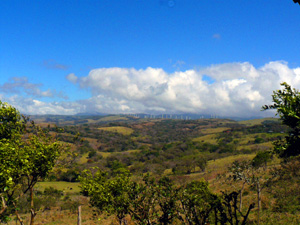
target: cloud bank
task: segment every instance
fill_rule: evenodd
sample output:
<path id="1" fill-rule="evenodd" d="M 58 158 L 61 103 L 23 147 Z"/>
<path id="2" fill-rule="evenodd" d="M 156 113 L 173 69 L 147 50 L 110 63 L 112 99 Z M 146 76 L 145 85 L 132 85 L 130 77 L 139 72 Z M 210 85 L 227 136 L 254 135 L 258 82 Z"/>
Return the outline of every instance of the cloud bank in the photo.
<path id="1" fill-rule="evenodd" d="M 8 100 L 21 110 L 30 114 L 34 113 L 45 114 L 72 114 L 88 112 L 119 113 L 186 113 L 215 114 L 219 116 L 237 116 L 241 117 L 262 116 L 267 115 L 260 111 L 262 105 L 271 103 L 271 99 L 272 91 L 280 88 L 280 83 L 284 81 L 290 84 L 297 89 L 300 87 L 300 68 L 290 68 L 286 62 L 280 61 L 274 61 L 257 68 L 247 62 L 242 62 L 213 65 L 196 70 L 177 71 L 173 73 L 168 73 L 162 69 L 149 67 L 145 69 L 125 68 L 102 68 L 91 70 L 87 76 L 83 77 L 78 77 L 74 74 L 69 74 L 66 78 L 70 81 L 69 85 L 76 85 L 91 92 L 92 97 L 88 99 L 72 102 L 47 103 L 34 100 L 34 98 L 23 100 L 22 105 L 20 97 L 12 97 Z"/>

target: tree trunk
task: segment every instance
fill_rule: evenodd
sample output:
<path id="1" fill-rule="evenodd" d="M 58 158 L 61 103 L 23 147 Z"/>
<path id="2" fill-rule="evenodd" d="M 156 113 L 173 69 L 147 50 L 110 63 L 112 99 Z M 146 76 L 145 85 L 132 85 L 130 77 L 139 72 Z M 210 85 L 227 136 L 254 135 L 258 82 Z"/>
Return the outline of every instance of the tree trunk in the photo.
<path id="1" fill-rule="evenodd" d="M 257 195 L 258 209 L 258 213 L 257 217 L 258 216 L 257 220 L 257 224 L 259 225 L 260 219 L 261 202 L 261 189 L 260 184 L 261 183 L 257 182 Z"/>
<path id="2" fill-rule="evenodd" d="M 242 196 L 245 185 L 245 184 L 244 182 L 240 191 L 240 198 L 239 211 L 242 211 Z"/>
<path id="3" fill-rule="evenodd" d="M 36 214 L 35 210 L 34 209 L 34 200 L 33 202 L 34 198 L 33 187 L 32 185 L 30 188 L 30 198 L 31 202 L 30 203 L 31 207 L 30 212 L 31 212 L 31 216 L 30 225 L 34 225 L 34 221 Z"/>

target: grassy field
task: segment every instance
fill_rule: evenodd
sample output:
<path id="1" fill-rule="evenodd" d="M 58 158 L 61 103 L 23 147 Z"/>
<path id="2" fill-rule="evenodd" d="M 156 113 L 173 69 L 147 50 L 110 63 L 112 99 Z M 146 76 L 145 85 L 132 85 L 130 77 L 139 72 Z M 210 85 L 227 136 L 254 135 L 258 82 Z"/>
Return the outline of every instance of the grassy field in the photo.
<path id="1" fill-rule="evenodd" d="M 223 158 L 209 161 L 207 166 L 207 170 L 209 171 L 220 172 L 225 172 L 227 169 L 234 161 L 239 160 L 250 160 L 254 158 L 255 156 L 255 154 L 246 154 L 244 155 L 238 155 L 230 156 Z"/>
<path id="2" fill-rule="evenodd" d="M 87 163 L 88 159 L 88 154 L 90 153 L 85 153 L 78 159 L 78 163 L 80 164 L 84 164 Z"/>
<path id="3" fill-rule="evenodd" d="M 37 186 L 35 187 L 39 190 L 43 192 L 46 187 L 52 187 L 59 190 L 64 191 L 67 193 L 78 193 L 80 192 L 79 183 L 71 182 L 58 181 L 56 182 L 38 182 Z"/>
<path id="4" fill-rule="evenodd" d="M 199 137 L 192 139 L 192 141 L 197 142 L 206 142 L 212 144 L 217 144 L 216 134 L 211 134 L 207 135 Z"/>
<path id="5" fill-rule="evenodd" d="M 97 129 L 111 132 L 115 132 L 120 133 L 124 135 L 130 135 L 132 134 L 134 130 L 130 128 L 119 126 L 114 126 L 110 127 L 102 127 Z"/>
<path id="6" fill-rule="evenodd" d="M 248 120 L 240 121 L 237 123 L 242 124 L 248 126 L 260 125 L 263 122 L 267 120 L 272 121 L 278 121 L 278 118 L 261 118 L 263 119 L 258 119 Z"/>
<path id="7" fill-rule="evenodd" d="M 100 119 L 97 121 L 113 121 L 124 120 L 128 120 L 128 118 L 124 116 L 114 115 L 116 116 L 107 116 Z"/>
<path id="8" fill-rule="evenodd" d="M 201 129 L 201 133 L 206 134 L 213 134 L 223 132 L 227 130 L 230 130 L 230 128 L 224 127 L 219 127 L 217 128 L 213 128 Z"/>

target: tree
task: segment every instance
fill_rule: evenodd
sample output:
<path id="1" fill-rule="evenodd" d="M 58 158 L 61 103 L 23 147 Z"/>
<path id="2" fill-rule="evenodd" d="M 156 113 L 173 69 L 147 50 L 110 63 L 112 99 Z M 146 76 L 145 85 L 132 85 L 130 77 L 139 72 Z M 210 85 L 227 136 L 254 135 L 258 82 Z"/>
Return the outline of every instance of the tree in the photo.
<path id="1" fill-rule="evenodd" d="M 241 225 L 243 225 L 247 224 L 248 217 L 250 213 L 250 211 L 254 208 L 255 204 L 254 203 L 250 204 L 245 214 L 239 209 L 238 208 L 238 195 L 240 195 L 236 192 L 234 191 L 228 194 L 224 193 L 223 194 L 222 199 L 223 211 L 221 212 L 225 213 L 225 216 L 221 216 L 221 218 L 224 218 L 225 217 L 227 222 L 232 225 L 238 225 L 241 221 Z M 221 224 L 225 224 L 224 220 L 220 220 Z"/>
<path id="2" fill-rule="evenodd" d="M 245 161 L 234 161 L 232 165 L 228 168 L 230 173 L 231 173 L 228 178 L 230 180 L 237 182 L 241 182 L 242 184 L 242 186 L 239 191 L 239 198 L 240 196 L 239 203 L 239 209 L 241 212 L 242 208 L 242 200 L 243 194 L 245 187 L 245 185 L 250 183 L 251 174 L 250 176 L 251 165 L 249 162 L 244 160 Z"/>
<path id="3" fill-rule="evenodd" d="M 171 179 L 167 177 L 162 177 L 158 182 L 157 190 L 156 190 L 158 197 L 158 204 L 160 207 L 159 220 L 159 224 L 167 225 L 168 224 L 173 224 L 171 223 L 175 220 L 177 213 L 177 200 L 178 190 L 175 188 L 173 183 Z"/>
<path id="4" fill-rule="evenodd" d="M 180 219 L 186 224 L 190 224 L 191 225 L 195 224 L 202 225 L 210 223 L 210 219 L 213 213 L 217 214 L 216 213 L 216 209 L 221 206 L 221 201 L 219 197 L 211 192 L 208 187 L 208 183 L 204 181 L 193 181 L 184 186 L 182 186 L 178 197 L 180 201 L 181 215 Z M 214 215 L 217 221 L 216 216 L 218 215 Z"/>
<path id="5" fill-rule="evenodd" d="M 276 115 L 279 115 L 281 121 L 290 128 L 290 130 L 284 141 L 279 141 L 275 142 L 275 146 L 274 151 L 281 157 L 286 158 L 292 156 L 296 156 L 300 154 L 300 97 L 300 93 L 297 89 L 292 89 L 291 86 L 284 82 L 280 85 L 284 87 L 283 90 L 279 90 L 273 91 L 272 97 L 274 104 L 270 105 L 266 105 L 262 107 L 262 110 L 276 109 L 277 111 Z"/>
<path id="6" fill-rule="evenodd" d="M 129 194 L 131 201 L 130 214 L 132 219 L 138 222 L 138 224 L 145 224 L 149 225 L 158 223 L 157 222 L 158 208 L 156 207 L 157 203 L 158 194 L 157 191 L 157 187 L 155 179 L 148 174 L 143 177 L 143 182 L 134 182 L 130 191 Z"/>
<path id="7" fill-rule="evenodd" d="M 2 205 L 0 209 L 0 222 L 7 220 L 10 214 L 14 212 L 22 225 L 24 223 L 18 213 L 18 199 L 29 191 L 30 195 L 30 210 L 31 214 L 30 225 L 34 224 L 34 219 L 37 214 L 34 209 L 34 204 L 33 200 L 34 196 L 34 187 L 38 180 L 46 177 L 49 172 L 54 166 L 58 157 L 62 149 L 60 144 L 53 139 L 53 137 L 49 136 L 39 127 L 32 122 L 28 124 L 29 118 L 23 116 L 13 107 L 0 101 L 0 194 Z"/>
<path id="8" fill-rule="evenodd" d="M 231 167 L 228 168 L 231 173 L 232 174 L 228 177 L 229 179 L 237 182 L 240 181 L 242 182 L 242 186 L 239 192 L 240 192 L 240 199 L 239 210 L 241 213 L 242 209 L 242 195 L 246 184 L 250 185 L 256 192 L 257 196 L 257 223 L 259 224 L 260 220 L 261 202 L 261 198 L 263 189 L 265 188 L 270 180 L 269 174 L 265 172 L 260 169 L 264 166 L 264 163 L 262 163 L 258 162 L 258 160 L 256 156 L 253 160 L 245 160 L 240 162 L 236 161 L 233 163 Z"/>
<path id="9" fill-rule="evenodd" d="M 298 3 L 300 6 L 300 0 L 293 0 L 294 3 Z"/>
<path id="10" fill-rule="evenodd" d="M 97 208 L 102 212 L 106 212 L 110 215 L 116 215 L 117 218 L 120 225 L 122 224 L 126 224 L 125 217 L 129 212 L 131 199 L 129 197 L 129 191 L 131 190 L 132 184 L 130 180 L 130 173 L 124 169 L 119 171 L 114 178 L 109 178 L 107 173 L 95 168 L 97 170 L 94 174 L 89 170 L 85 170 L 80 178 L 81 188 L 81 193 L 86 196 L 89 196 L 91 205 Z"/>
<path id="11" fill-rule="evenodd" d="M 253 159 L 252 162 L 252 166 L 256 168 L 261 167 L 263 167 L 265 171 L 267 168 L 267 163 L 271 161 L 272 159 L 272 155 L 270 151 L 261 151 L 260 153 L 259 151 Z"/>
<path id="12" fill-rule="evenodd" d="M 198 156 L 195 160 L 196 165 L 200 168 L 201 171 L 204 172 L 207 166 L 207 159 L 203 156 Z"/>

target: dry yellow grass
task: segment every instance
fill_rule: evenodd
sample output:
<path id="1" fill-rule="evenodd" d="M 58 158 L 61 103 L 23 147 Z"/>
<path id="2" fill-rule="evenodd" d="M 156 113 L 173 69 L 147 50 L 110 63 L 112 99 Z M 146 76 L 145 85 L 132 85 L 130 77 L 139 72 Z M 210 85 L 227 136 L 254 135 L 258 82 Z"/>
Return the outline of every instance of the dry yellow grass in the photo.
<path id="1" fill-rule="evenodd" d="M 98 152 L 99 154 L 103 156 L 103 158 L 106 158 L 108 157 L 113 153 L 109 152 Z"/>
<path id="2" fill-rule="evenodd" d="M 243 124 L 247 126 L 259 125 L 263 122 L 267 120 L 278 121 L 278 118 L 263 118 L 261 119 L 257 119 L 249 120 L 241 121 L 237 122 L 240 124 Z"/>
<path id="3" fill-rule="evenodd" d="M 86 153 L 84 154 L 78 159 L 78 163 L 80 164 L 84 164 L 87 163 L 88 159 L 88 154 L 90 153 Z"/>
<path id="4" fill-rule="evenodd" d="M 207 135 L 199 137 L 192 139 L 192 141 L 197 142 L 206 142 L 212 144 L 217 144 L 216 134 L 211 134 Z"/>
<path id="5" fill-rule="evenodd" d="M 246 145 L 250 142 L 253 142 L 255 140 L 255 136 L 257 136 L 257 134 L 250 134 L 246 135 L 242 135 L 241 139 L 240 137 L 239 139 L 238 137 L 239 145 Z"/>
<path id="6" fill-rule="evenodd" d="M 129 151 L 117 152 L 98 152 L 99 154 L 103 156 L 103 158 L 106 158 L 112 155 L 112 154 L 125 153 L 136 153 L 142 151 L 140 150 L 127 150 Z"/>
<path id="7" fill-rule="evenodd" d="M 67 210 L 61 210 L 60 207 L 55 207 L 50 210 L 44 211 L 38 211 L 37 215 L 35 218 L 35 224 L 38 225 L 56 225 L 77 224 L 77 210 L 73 211 Z M 100 216 L 97 217 L 93 216 L 93 212 L 91 208 L 90 208 L 86 202 L 81 208 L 81 211 L 82 225 L 98 225 L 96 224 L 107 225 L 118 224 L 114 216 L 108 216 L 104 214 Z M 27 224 L 29 224 L 30 214 L 28 213 L 29 214 L 21 215 L 26 225 Z M 16 224 L 15 219 L 14 217 L 13 220 L 9 222 L 8 221 L 8 225 L 14 225 Z M 131 225 L 134 223 L 130 222 L 127 224 Z"/>
<path id="8" fill-rule="evenodd" d="M 128 120 L 128 118 L 124 116 L 120 116 L 116 115 L 117 116 L 107 116 L 100 119 L 97 121 L 111 121 L 124 120 Z"/>
<path id="9" fill-rule="evenodd" d="M 239 160 L 250 160 L 254 158 L 255 156 L 255 154 L 249 154 L 245 155 L 238 155 L 230 156 L 223 158 L 209 161 L 207 167 L 207 171 L 221 172 L 225 172 L 227 169 L 234 161 Z"/>
<path id="10" fill-rule="evenodd" d="M 252 149 L 258 149 L 258 150 L 260 149 L 265 150 L 270 149 L 274 147 L 272 143 L 273 142 L 264 142 L 266 143 L 255 144 L 247 145 L 247 148 Z"/>
<path id="11" fill-rule="evenodd" d="M 230 128 L 224 127 L 219 127 L 217 128 L 213 128 L 201 129 L 201 133 L 206 134 L 213 134 L 222 132 L 228 130 L 230 130 Z"/>
<path id="12" fill-rule="evenodd" d="M 132 150 L 124 151 L 126 153 L 137 153 L 141 151 L 142 150 L 136 149 Z"/>
<path id="13" fill-rule="evenodd" d="M 114 126 L 110 127 L 102 127 L 97 129 L 111 132 L 115 132 L 120 133 L 124 135 L 130 135 L 132 134 L 134 130 L 130 128 L 119 126 Z"/>

